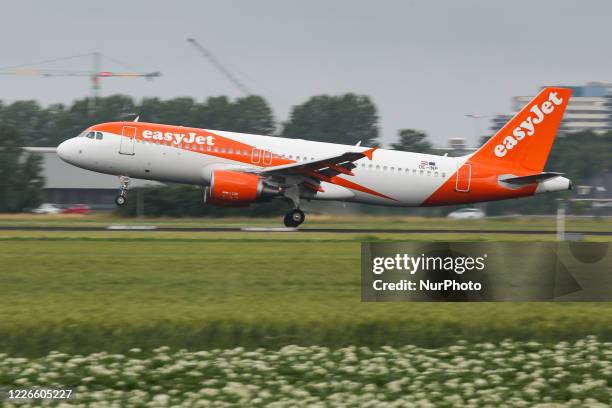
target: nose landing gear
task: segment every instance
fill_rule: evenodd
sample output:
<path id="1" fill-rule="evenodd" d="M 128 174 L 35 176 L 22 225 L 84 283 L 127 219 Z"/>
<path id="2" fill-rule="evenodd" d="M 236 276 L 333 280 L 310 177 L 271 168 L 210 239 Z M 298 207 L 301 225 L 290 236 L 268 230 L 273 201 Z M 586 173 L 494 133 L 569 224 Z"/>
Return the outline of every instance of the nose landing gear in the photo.
<path id="1" fill-rule="evenodd" d="M 297 227 L 303 223 L 305 219 L 305 215 L 303 211 L 302 211 L 298 208 L 296 208 L 285 215 L 284 219 L 284 223 L 286 227 Z"/>
<path id="2" fill-rule="evenodd" d="M 130 182 L 130 178 L 125 176 L 121 176 L 119 177 L 121 184 L 121 188 L 120 192 L 118 196 L 116 196 L 115 201 L 116 205 L 121 206 L 122 206 L 126 203 L 127 199 L 127 195 L 128 187 Z"/>

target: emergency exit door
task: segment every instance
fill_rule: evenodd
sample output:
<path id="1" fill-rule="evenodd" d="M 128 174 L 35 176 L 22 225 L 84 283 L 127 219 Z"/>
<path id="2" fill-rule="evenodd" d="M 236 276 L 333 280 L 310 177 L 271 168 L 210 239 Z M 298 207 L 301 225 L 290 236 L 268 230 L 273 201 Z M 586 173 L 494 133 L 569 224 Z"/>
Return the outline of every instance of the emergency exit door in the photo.
<path id="1" fill-rule="evenodd" d="M 119 153 L 126 155 L 134 155 L 134 147 L 136 136 L 136 131 L 137 131 L 136 127 L 128 126 L 123 126 L 122 131 L 122 137 L 121 137 Z"/>
<path id="2" fill-rule="evenodd" d="M 471 164 L 464 164 L 458 169 L 456 179 L 456 185 L 455 190 L 458 192 L 470 192 L 471 174 Z"/>

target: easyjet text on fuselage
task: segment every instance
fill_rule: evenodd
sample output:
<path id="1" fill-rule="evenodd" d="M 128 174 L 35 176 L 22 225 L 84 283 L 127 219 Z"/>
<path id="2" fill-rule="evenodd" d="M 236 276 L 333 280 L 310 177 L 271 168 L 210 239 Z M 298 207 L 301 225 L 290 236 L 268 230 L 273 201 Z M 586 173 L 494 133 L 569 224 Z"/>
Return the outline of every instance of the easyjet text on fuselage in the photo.
<path id="1" fill-rule="evenodd" d="M 142 135 L 143 139 L 151 139 L 153 140 L 170 142 L 176 145 L 187 144 L 195 144 L 212 146 L 216 144 L 214 141 L 215 137 L 211 135 L 205 136 L 199 135 L 195 132 L 188 132 L 187 134 L 183 133 L 155 131 L 146 129 L 142 131 Z"/>

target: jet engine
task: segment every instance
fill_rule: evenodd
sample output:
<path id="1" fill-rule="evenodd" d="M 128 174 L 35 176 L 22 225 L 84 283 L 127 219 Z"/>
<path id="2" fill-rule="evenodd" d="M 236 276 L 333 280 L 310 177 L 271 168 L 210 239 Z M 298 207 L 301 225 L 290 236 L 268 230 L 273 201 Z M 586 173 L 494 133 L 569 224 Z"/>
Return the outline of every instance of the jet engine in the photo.
<path id="1" fill-rule="evenodd" d="M 269 185 L 260 177 L 254 174 L 244 173 L 228 170 L 215 170 L 212 174 L 210 186 L 205 189 L 205 203 L 226 207 L 236 207 L 247 206 L 251 203 L 259 201 L 267 201 L 282 194 L 281 188 Z"/>

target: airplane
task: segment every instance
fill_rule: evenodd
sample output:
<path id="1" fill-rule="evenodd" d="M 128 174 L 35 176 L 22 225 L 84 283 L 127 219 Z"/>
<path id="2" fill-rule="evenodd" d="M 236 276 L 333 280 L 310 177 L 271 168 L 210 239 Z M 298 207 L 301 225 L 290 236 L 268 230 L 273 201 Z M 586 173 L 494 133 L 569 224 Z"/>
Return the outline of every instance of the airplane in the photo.
<path id="1" fill-rule="evenodd" d="M 62 160 L 75 166 L 97 172 L 119 176 L 120 189 L 115 201 L 118 206 L 125 205 L 130 178 L 189 184 L 203 186 L 203 203 L 225 207 L 238 207 L 282 197 L 290 200 L 294 208 L 284 216 L 285 227 L 297 227 L 305 221 L 305 214 L 300 208 L 301 200 L 329 200 L 401 207 L 421 207 L 463 204 L 524 197 L 542 193 L 570 190 L 573 182 L 556 172 L 544 172 L 544 168 L 565 110 L 571 96 L 571 88 L 546 87 L 502 128 L 474 153 L 459 157 L 443 156 L 320 142 L 142 122 L 112 122 L 98 124 L 90 127 L 77 136 L 62 142 L 57 148 L 57 153 Z"/>

